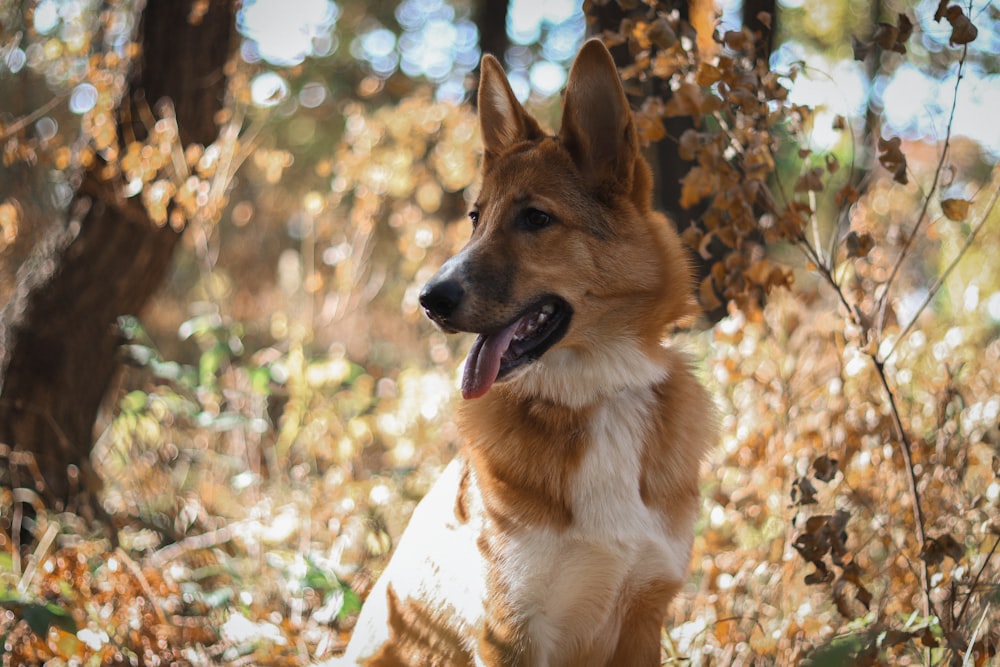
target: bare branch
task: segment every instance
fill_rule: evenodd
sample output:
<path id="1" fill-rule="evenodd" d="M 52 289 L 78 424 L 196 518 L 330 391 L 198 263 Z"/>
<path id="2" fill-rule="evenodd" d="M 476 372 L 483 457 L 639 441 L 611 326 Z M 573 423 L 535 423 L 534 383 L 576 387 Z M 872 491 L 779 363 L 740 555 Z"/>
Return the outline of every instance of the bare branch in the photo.
<path id="1" fill-rule="evenodd" d="M 967 44 L 963 48 L 958 67 L 950 111 L 946 128 L 946 134 L 943 149 L 937 165 L 933 172 L 933 177 L 930 189 L 926 192 L 921 210 L 914 226 L 905 242 L 898 258 L 889 276 L 884 285 L 884 290 L 875 309 L 878 313 L 875 327 L 880 337 L 884 326 L 886 310 L 892 285 L 908 255 L 913 242 L 927 217 L 927 213 L 931 199 L 936 191 L 950 147 L 950 142 L 957 105 L 959 87 L 963 77 L 963 70 L 968 50 Z"/>

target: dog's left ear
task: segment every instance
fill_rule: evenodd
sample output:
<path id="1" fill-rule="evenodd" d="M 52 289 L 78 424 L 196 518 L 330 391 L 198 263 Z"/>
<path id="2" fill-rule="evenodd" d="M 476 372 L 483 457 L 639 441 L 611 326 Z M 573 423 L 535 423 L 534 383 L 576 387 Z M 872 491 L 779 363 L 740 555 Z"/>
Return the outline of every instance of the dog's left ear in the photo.
<path id="1" fill-rule="evenodd" d="M 638 141 L 630 109 L 612 57 L 607 48 L 597 39 L 586 41 L 574 62 L 569 77 L 565 96 L 560 138 L 572 155 L 577 165 L 592 184 L 609 184 L 629 189 L 635 160 L 638 153 Z"/>

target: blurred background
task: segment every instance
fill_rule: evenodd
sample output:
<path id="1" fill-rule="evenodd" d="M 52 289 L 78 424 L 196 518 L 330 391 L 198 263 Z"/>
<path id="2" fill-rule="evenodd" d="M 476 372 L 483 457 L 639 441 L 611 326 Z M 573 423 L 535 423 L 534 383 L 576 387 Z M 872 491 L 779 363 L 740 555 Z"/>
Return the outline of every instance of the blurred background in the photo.
<path id="1" fill-rule="evenodd" d="M 0 460 L 0 621 L 3 664 L 306 664 L 342 650 L 360 605 L 414 506 L 462 442 L 450 418 L 468 338 L 439 333 L 420 313 L 420 286 L 467 240 L 481 148 L 474 103 L 479 60 L 486 51 L 501 58 L 518 99 L 553 130 L 568 69 L 583 40 L 597 36 L 613 47 L 657 181 L 657 201 L 691 245 L 704 315 L 674 336 L 693 353 L 723 415 L 724 438 L 706 466 L 705 497 L 689 585 L 671 610 L 662 653 L 668 664 L 991 664 L 1000 648 L 1000 522 L 1000 221 L 996 208 L 1000 146 L 1000 8 L 993 2 L 648 0 L 266 0 L 177 2 L 173 18 L 158 3 L 123 0 L 0 0 Z M 52 364 L 67 378 L 38 389 Z M 102 352 L 90 367 L 72 345 Z"/>

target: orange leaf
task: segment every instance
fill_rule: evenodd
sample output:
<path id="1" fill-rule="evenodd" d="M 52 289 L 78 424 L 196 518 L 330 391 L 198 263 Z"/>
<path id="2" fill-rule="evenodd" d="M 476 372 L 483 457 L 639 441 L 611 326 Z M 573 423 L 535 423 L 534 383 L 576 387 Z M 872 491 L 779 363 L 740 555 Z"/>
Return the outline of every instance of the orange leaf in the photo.
<path id="1" fill-rule="evenodd" d="M 722 79 L 722 72 L 717 68 L 704 62 L 699 65 L 696 75 L 696 83 L 700 86 L 709 86 Z"/>
<path id="2" fill-rule="evenodd" d="M 719 299 L 711 276 L 706 276 L 701 283 L 699 293 L 699 300 L 703 308 L 708 311 L 714 311 L 723 305 Z"/>
<path id="3" fill-rule="evenodd" d="M 673 94 L 665 106 L 663 115 L 666 117 L 691 116 L 696 119 L 700 119 L 701 113 L 701 108 L 704 96 L 700 88 L 693 84 L 684 81 Z"/>
<path id="4" fill-rule="evenodd" d="M 713 173 L 704 167 L 696 166 L 689 171 L 682 181 L 680 204 L 685 209 L 692 207 L 706 197 L 716 191 L 717 179 Z"/>
<path id="5" fill-rule="evenodd" d="M 964 199 L 946 199 L 941 202 L 941 207 L 944 214 L 947 218 L 953 221 L 961 221 L 965 219 L 967 215 L 972 202 L 965 200 Z"/>

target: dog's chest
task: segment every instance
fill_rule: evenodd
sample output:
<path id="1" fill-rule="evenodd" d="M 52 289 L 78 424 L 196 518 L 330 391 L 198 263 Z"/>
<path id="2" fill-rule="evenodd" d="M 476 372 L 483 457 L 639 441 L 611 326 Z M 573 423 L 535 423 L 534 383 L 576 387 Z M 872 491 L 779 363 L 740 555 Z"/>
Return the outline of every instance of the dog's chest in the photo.
<path id="1" fill-rule="evenodd" d="M 670 518 L 644 504 L 640 494 L 643 454 L 652 433 L 651 411 L 655 406 L 651 388 L 626 391 L 594 413 L 589 430 L 590 441 L 572 483 L 572 524 L 566 528 L 533 528 L 515 532 L 506 539 L 497 562 L 514 608 L 524 615 L 532 642 L 542 656 L 555 656 L 589 643 L 589 653 L 596 658 L 613 647 L 619 633 L 621 616 L 615 608 L 626 603 L 629 596 L 656 582 L 679 580 L 683 575 L 689 555 L 691 538 L 688 526 L 672 526 Z M 574 627 L 580 629 L 587 636 L 572 637 Z"/>

